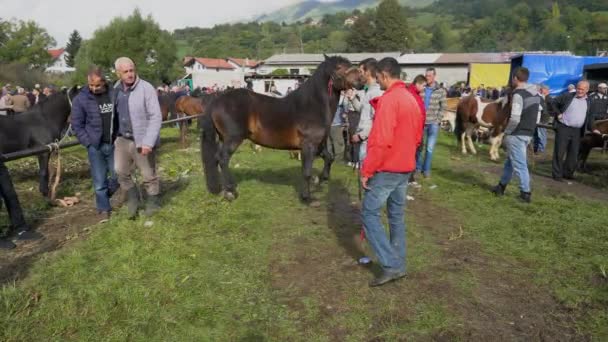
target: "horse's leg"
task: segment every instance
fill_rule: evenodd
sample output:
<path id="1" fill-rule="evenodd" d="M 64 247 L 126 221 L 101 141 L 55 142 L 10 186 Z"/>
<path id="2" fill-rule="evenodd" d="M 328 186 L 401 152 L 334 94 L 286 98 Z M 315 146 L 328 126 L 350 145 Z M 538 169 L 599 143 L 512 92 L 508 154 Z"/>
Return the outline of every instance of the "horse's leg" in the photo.
<path id="1" fill-rule="evenodd" d="M 43 153 L 38 156 L 39 168 L 39 190 L 44 197 L 48 199 L 49 193 L 49 165 L 50 153 Z"/>
<path id="2" fill-rule="evenodd" d="M 229 166 L 231 157 L 238 147 L 239 147 L 243 140 L 243 138 L 239 137 L 229 137 L 224 139 L 224 141 L 221 145 L 218 154 L 218 160 L 222 177 L 224 193 L 224 198 L 229 201 L 231 201 L 237 198 L 238 194 L 236 190 L 236 183 L 230 171 Z"/>
<path id="3" fill-rule="evenodd" d="M 332 164 L 334 160 L 333 154 L 329 151 L 329 148 L 327 143 L 322 143 L 321 155 L 324 161 L 324 166 L 323 170 L 321 174 L 320 181 L 322 182 L 330 179 L 330 173 Z"/>
<path id="4" fill-rule="evenodd" d="M 302 172 L 304 184 L 301 192 L 301 196 L 302 200 L 306 203 L 310 203 L 312 199 L 311 194 L 311 188 L 312 168 L 315 155 L 315 146 L 310 143 L 304 143 L 302 146 Z"/>
<path id="5" fill-rule="evenodd" d="M 469 148 L 470 149 L 472 154 L 475 155 L 477 154 L 477 152 L 474 146 L 472 138 L 472 131 L 471 134 L 467 134 L 467 140 Z"/>
<path id="6" fill-rule="evenodd" d="M 495 155 L 496 160 L 498 160 L 500 157 L 500 150 L 502 143 L 504 135 L 504 133 L 500 133 L 496 138 Z"/>
<path id="7" fill-rule="evenodd" d="M 466 141 L 465 143 L 467 133 L 466 130 L 461 134 L 461 148 L 462 154 L 466 155 L 467 154 L 466 143 Z"/>
<path id="8" fill-rule="evenodd" d="M 185 121 L 181 121 L 179 122 L 180 132 L 180 141 L 182 148 L 187 148 L 186 135 L 188 127 L 187 123 Z M 186 117 L 186 114 L 184 113 L 179 113 L 180 117 L 182 118 Z"/>

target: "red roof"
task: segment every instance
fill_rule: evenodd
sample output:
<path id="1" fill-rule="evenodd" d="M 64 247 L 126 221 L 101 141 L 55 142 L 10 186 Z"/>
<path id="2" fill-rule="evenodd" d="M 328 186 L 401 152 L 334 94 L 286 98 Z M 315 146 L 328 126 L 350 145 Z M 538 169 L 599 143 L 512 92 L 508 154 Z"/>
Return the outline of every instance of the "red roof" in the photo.
<path id="1" fill-rule="evenodd" d="M 66 50 L 63 48 L 59 48 L 61 49 L 52 49 L 48 50 L 48 52 L 51 56 L 53 60 L 54 60 L 60 57 L 62 53 Z"/>
<path id="2" fill-rule="evenodd" d="M 227 59 L 242 67 L 245 67 L 254 68 L 259 65 L 261 61 L 249 59 L 231 58 L 229 58 Z"/>
<path id="3" fill-rule="evenodd" d="M 188 66 L 192 64 L 196 61 L 207 68 L 214 69 L 225 69 L 232 70 L 236 68 L 223 59 L 204 58 L 190 57 L 184 57 L 184 65 Z"/>

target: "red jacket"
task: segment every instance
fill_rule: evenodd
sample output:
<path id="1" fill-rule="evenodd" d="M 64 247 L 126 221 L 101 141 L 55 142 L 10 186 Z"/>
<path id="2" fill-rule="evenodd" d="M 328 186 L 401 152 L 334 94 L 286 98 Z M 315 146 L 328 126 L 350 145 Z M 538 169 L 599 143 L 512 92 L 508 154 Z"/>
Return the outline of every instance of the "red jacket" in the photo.
<path id="1" fill-rule="evenodd" d="M 397 81 L 380 97 L 374 99 L 370 102 L 375 109 L 374 120 L 368 141 L 367 152 L 361 172 L 364 177 L 371 177 L 378 172 L 386 172 L 403 173 L 412 171 L 416 168 L 415 156 L 418 143 L 422 135 L 421 126 L 423 122 L 420 108 L 412 94 L 406 88 L 405 82 Z"/>
<path id="2" fill-rule="evenodd" d="M 413 95 L 417 102 L 420 108 L 422 116 L 422 122 L 421 120 L 420 130 L 423 132 L 424 128 L 424 126 L 426 119 L 426 110 L 425 106 L 424 101 L 420 95 L 420 93 L 413 82 L 411 84 L 407 86 L 407 90 Z M 422 134 L 420 138 L 421 138 L 418 144 L 422 144 L 422 139 L 423 133 Z"/>

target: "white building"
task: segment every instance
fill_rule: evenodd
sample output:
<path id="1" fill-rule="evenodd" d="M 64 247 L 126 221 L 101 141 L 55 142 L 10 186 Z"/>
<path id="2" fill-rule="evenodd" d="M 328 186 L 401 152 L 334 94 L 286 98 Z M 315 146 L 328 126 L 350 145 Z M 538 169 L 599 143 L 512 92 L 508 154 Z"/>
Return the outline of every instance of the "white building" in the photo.
<path id="1" fill-rule="evenodd" d="M 45 70 L 45 72 L 52 73 L 61 73 L 74 72 L 75 68 L 67 66 L 65 58 L 68 54 L 63 47 L 59 49 L 54 49 L 48 51 L 52 58 L 52 62 Z"/>
<path id="2" fill-rule="evenodd" d="M 293 90 L 297 89 L 301 83 L 305 82 L 309 76 L 303 75 L 286 75 L 280 76 L 276 75 L 254 75 L 250 77 L 247 77 L 247 81 L 251 82 L 253 87 L 252 91 L 262 94 L 267 94 L 270 90 L 271 85 L 275 85 L 278 91 L 284 96 L 289 92 L 290 88 Z"/>
<path id="3" fill-rule="evenodd" d="M 246 73 L 243 68 L 239 68 L 224 59 L 201 58 L 195 57 L 185 57 L 184 62 L 184 67 L 186 71 L 186 75 L 183 79 L 192 79 L 192 85 L 194 88 L 199 87 L 211 87 L 216 85 L 220 87 L 242 87 L 244 84 L 244 80 Z"/>
<path id="4" fill-rule="evenodd" d="M 324 59 L 323 54 L 280 54 L 272 56 L 259 65 L 257 69 L 257 75 L 270 75 L 278 69 L 285 69 L 289 75 L 311 75 L 312 73 Z M 338 55 L 346 58 L 353 63 L 358 63 L 367 58 L 375 58 L 379 60 L 386 57 L 398 58 L 401 54 L 398 52 L 388 52 L 386 53 L 347 53 L 335 54 L 337 53 L 326 54 L 329 56 Z"/>
<path id="5" fill-rule="evenodd" d="M 256 73 L 256 69 L 260 63 L 260 61 L 256 60 L 252 60 L 247 58 L 243 59 L 237 58 L 228 58 L 225 60 L 236 68 L 239 69 L 247 75 L 252 75 Z"/>

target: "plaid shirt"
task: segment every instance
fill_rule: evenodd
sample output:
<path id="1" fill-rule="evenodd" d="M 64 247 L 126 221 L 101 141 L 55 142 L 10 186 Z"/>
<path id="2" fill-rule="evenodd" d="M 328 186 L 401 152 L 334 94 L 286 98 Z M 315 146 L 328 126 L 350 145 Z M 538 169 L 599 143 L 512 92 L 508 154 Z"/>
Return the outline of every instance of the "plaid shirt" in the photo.
<path id="1" fill-rule="evenodd" d="M 439 82 L 435 82 L 435 85 L 433 89 L 427 111 L 426 112 L 426 119 L 425 124 L 436 124 L 440 123 L 443 117 L 443 113 L 447 108 L 447 94 L 446 90 L 439 87 Z"/>

